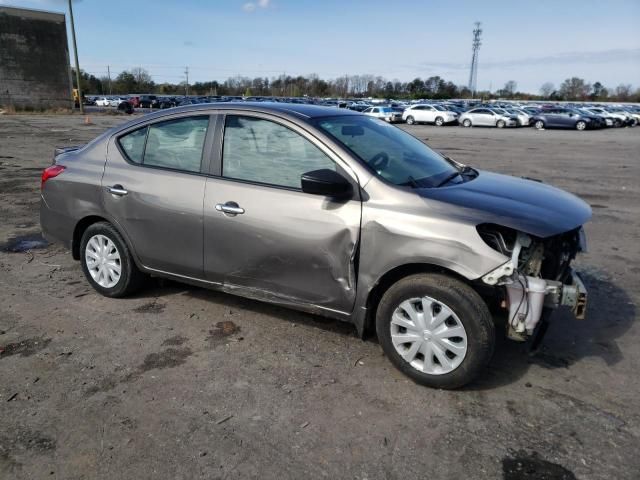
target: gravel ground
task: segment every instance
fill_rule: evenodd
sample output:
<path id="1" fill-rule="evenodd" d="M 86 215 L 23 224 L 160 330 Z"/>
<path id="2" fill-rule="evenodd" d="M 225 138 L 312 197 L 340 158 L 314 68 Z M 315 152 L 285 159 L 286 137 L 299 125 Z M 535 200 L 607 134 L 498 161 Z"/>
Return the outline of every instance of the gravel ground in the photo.
<path id="1" fill-rule="evenodd" d="M 581 196 L 593 206 L 594 218 L 586 227 L 590 251 L 577 262 L 590 290 L 587 319 L 580 322 L 559 311 L 538 354 L 530 355 L 526 346 L 500 340 L 493 363 L 480 381 L 459 392 L 437 391 L 414 385 L 389 364 L 375 340 L 360 341 L 350 325 L 172 282 L 153 281 L 138 297 L 112 301 L 91 291 L 78 265 L 61 246 L 43 244 L 38 234 L 39 172 L 50 163 L 54 146 L 84 143 L 124 117 L 92 115 L 92 126 L 76 116 L 0 116 L 0 477 L 29 479 L 142 478 L 368 478 L 638 479 L 640 475 L 640 377 L 640 329 L 638 325 L 640 200 L 640 128 L 586 132 L 518 130 L 420 126 L 404 127 L 437 149 L 476 167 L 542 179 Z"/>

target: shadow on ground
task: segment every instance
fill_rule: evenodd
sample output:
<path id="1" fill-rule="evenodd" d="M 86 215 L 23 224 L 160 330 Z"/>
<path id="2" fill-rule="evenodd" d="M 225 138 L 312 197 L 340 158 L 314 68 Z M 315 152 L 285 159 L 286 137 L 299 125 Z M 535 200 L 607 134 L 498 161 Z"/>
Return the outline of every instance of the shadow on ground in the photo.
<path id="1" fill-rule="evenodd" d="M 601 272 L 590 271 L 582 275 L 589 292 L 588 309 L 585 320 L 576 320 L 568 309 L 560 309 L 553 313 L 550 326 L 540 347 L 535 353 L 531 352 L 529 343 L 517 343 L 504 338 L 502 325 L 497 328 L 497 341 L 495 354 L 485 374 L 476 382 L 464 388 L 470 390 L 489 390 L 518 381 L 525 375 L 532 364 L 549 369 L 565 369 L 584 358 L 597 356 L 608 365 L 614 365 L 623 359 L 622 353 L 616 342 L 631 326 L 636 316 L 636 309 L 627 293 Z M 191 297 L 221 305 L 232 310 L 237 309 L 271 316 L 289 322 L 313 327 L 343 335 L 357 337 L 355 327 L 349 323 L 298 311 L 272 304 L 166 280 L 156 279 L 134 298 L 147 298 L 151 301 L 135 310 L 144 313 L 159 313 L 166 307 L 161 298 L 173 294 L 182 293 Z M 377 343 L 374 335 L 366 340 Z"/>

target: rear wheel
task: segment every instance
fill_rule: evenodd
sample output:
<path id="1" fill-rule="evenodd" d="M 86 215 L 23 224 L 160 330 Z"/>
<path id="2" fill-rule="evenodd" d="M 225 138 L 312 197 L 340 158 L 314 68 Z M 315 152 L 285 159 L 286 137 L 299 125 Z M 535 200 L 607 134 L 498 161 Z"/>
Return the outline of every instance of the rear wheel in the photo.
<path id="1" fill-rule="evenodd" d="M 416 123 L 414 117 L 412 116 L 408 116 L 406 119 L 406 123 L 410 125 L 412 125 Z"/>
<path id="2" fill-rule="evenodd" d="M 465 119 L 462 123 L 463 126 L 466 127 L 471 127 L 472 123 L 470 119 Z"/>
<path id="3" fill-rule="evenodd" d="M 82 269 L 85 276 L 94 289 L 103 295 L 109 297 L 124 297 L 136 291 L 143 284 L 144 276 L 136 267 L 129 249 L 119 232 L 110 224 L 106 222 L 100 222 L 89 226 L 82 236 L 80 248 Z"/>
<path id="4" fill-rule="evenodd" d="M 441 117 L 437 117 L 435 120 L 435 124 L 436 126 L 440 126 L 444 125 L 444 119 Z"/>
<path id="5" fill-rule="evenodd" d="M 545 125 L 543 121 L 541 120 L 539 120 L 535 122 L 534 125 L 536 129 L 541 130 L 545 128 Z"/>
<path id="6" fill-rule="evenodd" d="M 376 329 L 379 341 L 386 355 L 397 368 L 418 383 L 435 388 L 458 388 L 474 380 L 486 366 L 492 357 L 495 341 L 495 328 L 487 306 L 477 293 L 467 285 L 453 278 L 439 274 L 420 274 L 407 277 L 394 284 L 383 296 L 377 310 L 376 319 Z"/>
<path id="7" fill-rule="evenodd" d="M 577 121 L 576 124 L 575 128 L 580 131 L 585 130 L 586 128 L 586 122 L 582 121 Z"/>

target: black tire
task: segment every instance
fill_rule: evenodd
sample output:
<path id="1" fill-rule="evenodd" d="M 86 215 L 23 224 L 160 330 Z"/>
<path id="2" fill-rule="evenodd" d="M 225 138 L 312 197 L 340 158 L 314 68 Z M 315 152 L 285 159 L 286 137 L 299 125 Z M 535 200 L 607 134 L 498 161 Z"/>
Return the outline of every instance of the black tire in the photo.
<path id="1" fill-rule="evenodd" d="M 376 316 L 376 329 L 378 338 L 385 354 L 398 369 L 417 383 L 434 388 L 453 389 L 461 387 L 476 379 L 487 366 L 492 357 L 495 344 L 495 327 L 487 305 L 472 288 L 458 280 L 442 274 L 416 274 L 405 278 L 392 285 L 384 294 L 378 306 Z M 460 365 L 451 372 L 443 374 L 430 374 L 420 371 L 409 364 L 396 350 L 391 339 L 391 319 L 394 311 L 403 301 L 411 298 L 428 296 L 448 306 L 460 320 L 466 332 L 467 338 L 467 351 Z"/>
<path id="2" fill-rule="evenodd" d="M 412 116 L 408 116 L 406 119 L 406 123 L 410 125 L 412 125 L 416 123 L 414 117 Z"/>
<path id="3" fill-rule="evenodd" d="M 441 117 L 437 117 L 434 122 L 436 126 L 443 126 L 444 124 L 444 119 Z"/>
<path id="4" fill-rule="evenodd" d="M 587 126 L 586 122 L 581 120 L 577 122 L 576 121 L 575 129 L 581 131 L 586 130 Z"/>
<path id="5" fill-rule="evenodd" d="M 118 231 L 109 222 L 99 222 L 91 225 L 86 229 L 82 236 L 80 247 L 80 259 L 83 272 L 88 281 L 95 290 L 104 296 L 116 298 L 128 296 L 138 290 L 144 284 L 145 276 L 136 266 L 130 251 L 126 243 Z M 114 243 L 120 255 L 120 263 L 121 271 L 119 280 L 112 288 L 106 288 L 98 284 L 92 277 L 88 269 L 86 259 L 86 246 L 90 239 L 96 235 L 102 235 L 106 237 Z"/>
<path id="6" fill-rule="evenodd" d="M 622 122 L 619 118 L 615 118 L 617 119 L 614 119 L 614 127 L 618 128 L 622 127 L 623 123 Z"/>
<path id="7" fill-rule="evenodd" d="M 539 130 L 541 130 L 545 128 L 545 125 L 543 121 L 542 120 L 538 120 L 534 123 L 534 127 Z"/>
<path id="8" fill-rule="evenodd" d="M 506 124 L 505 121 L 501 120 L 498 120 L 496 124 L 497 128 L 504 128 Z"/>
<path id="9" fill-rule="evenodd" d="M 466 119 L 462 122 L 462 126 L 467 127 L 471 127 L 472 125 L 472 123 L 470 119 Z"/>

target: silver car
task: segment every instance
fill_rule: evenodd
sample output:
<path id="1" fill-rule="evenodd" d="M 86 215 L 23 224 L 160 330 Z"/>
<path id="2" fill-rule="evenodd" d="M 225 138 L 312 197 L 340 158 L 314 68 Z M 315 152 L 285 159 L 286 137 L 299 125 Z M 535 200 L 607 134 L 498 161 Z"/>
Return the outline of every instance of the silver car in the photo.
<path id="1" fill-rule="evenodd" d="M 517 126 L 517 121 L 516 117 L 496 110 L 484 107 L 480 107 L 464 112 L 458 119 L 460 125 L 465 127 L 478 126 L 497 127 L 499 128 Z"/>
<path id="2" fill-rule="evenodd" d="M 169 278 L 352 322 L 361 336 L 375 332 L 384 351 L 393 364 L 418 383 L 440 388 L 457 388 L 478 377 L 493 354 L 497 327 L 514 340 L 522 341 L 537 335 L 555 307 L 567 304 L 579 318 L 584 314 L 586 290 L 570 263 L 584 245 L 582 225 L 592 216 L 589 206 L 576 197 L 543 183 L 487 172 L 463 165 L 434 151 L 413 136 L 381 120 L 350 111 L 308 105 L 229 103 L 192 105 L 144 116 L 108 131 L 85 146 L 60 149 L 42 176 L 41 225 L 46 238 L 63 242 L 80 263 L 87 280 L 101 295 L 120 298 L 139 289 L 147 275 Z"/>

